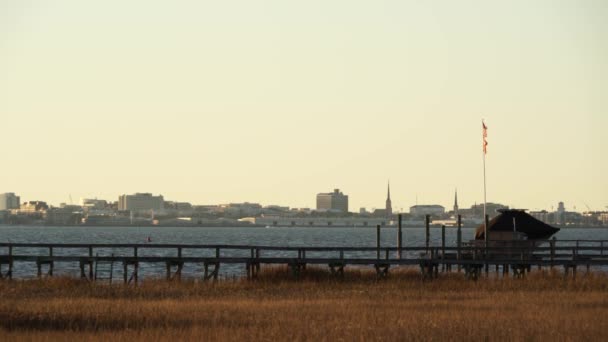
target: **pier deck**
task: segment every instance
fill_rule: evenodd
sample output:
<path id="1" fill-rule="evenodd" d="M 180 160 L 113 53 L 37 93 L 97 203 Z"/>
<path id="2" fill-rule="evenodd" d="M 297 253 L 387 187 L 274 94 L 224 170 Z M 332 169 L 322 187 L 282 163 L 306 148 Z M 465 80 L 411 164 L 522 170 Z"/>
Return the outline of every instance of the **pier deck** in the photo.
<path id="1" fill-rule="evenodd" d="M 369 266 L 375 269 L 379 277 L 388 276 L 390 268 L 402 266 L 419 266 L 423 277 L 430 279 L 438 276 L 439 270 L 446 272 L 456 266 L 458 271 L 463 270 L 467 278 L 476 279 L 484 268 L 487 273 L 492 266 L 506 274 L 512 269 L 514 276 L 521 277 L 534 266 L 539 268 L 561 266 L 566 274 L 576 275 L 576 267 L 608 266 L 608 242 L 600 240 L 549 240 L 548 246 L 532 247 L 497 246 L 493 247 L 466 246 L 446 247 L 444 242 L 441 246 L 403 247 L 292 247 L 233 245 L 166 244 L 94 244 L 0 243 L 0 278 L 13 278 L 15 263 L 35 263 L 38 277 L 52 276 L 57 263 L 74 262 L 79 264 L 81 277 L 92 280 L 99 279 L 97 270 L 100 265 L 122 266 L 124 283 L 137 282 L 139 278 L 139 267 L 141 263 L 165 265 L 167 279 L 180 278 L 184 264 L 203 265 L 202 279 L 218 279 L 221 264 L 243 264 L 248 278 L 255 278 L 262 265 L 287 265 L 296 277 L 308 265 L 327 265 L 333 274 L 342 275 L 345 267 L 352 266 L 360 267 Z"/>

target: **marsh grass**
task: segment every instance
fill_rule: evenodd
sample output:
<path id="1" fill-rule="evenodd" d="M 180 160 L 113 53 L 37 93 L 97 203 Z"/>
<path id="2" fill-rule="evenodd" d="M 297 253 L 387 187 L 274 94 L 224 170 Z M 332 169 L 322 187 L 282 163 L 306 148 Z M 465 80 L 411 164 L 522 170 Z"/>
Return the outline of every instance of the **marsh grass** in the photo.
<path id="1" fill-rule="evenodd" d="M 415 269 L 393 271 L 388 279 L 377 280 L 374 273 L 364 270 L 347 271 L 342 279 L 332 276 L 324 270 L 309 267 L 296 281 L 284 268 L 264 269 L 256 281 L 241 280 L 212 282 L 149 280 L 137 286 L 105 285 L 67 278 L 21 281 L 0 281 L 0 340 L 214 340 L 479 340 L 608 340 L 608 275 L 597 273 L 579 275 L 577 279 L 565 279 L 560 272 L 534 272 L 525 279 L 496 278 L 492 275 L 475 282 L 464 280 L 462 273 L 442 274 L 439 279 L 423 282 Z"/>

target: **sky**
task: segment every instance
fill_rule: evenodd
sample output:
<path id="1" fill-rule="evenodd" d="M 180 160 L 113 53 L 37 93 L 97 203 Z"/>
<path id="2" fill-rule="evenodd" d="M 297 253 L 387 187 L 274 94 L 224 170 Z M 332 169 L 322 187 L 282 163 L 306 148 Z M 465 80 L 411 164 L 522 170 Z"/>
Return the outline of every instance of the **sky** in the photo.
<path id="1" fill-rule="evenodd" d="M 389 179 L 394 209 L 406 211 L 413 204 L 441 204 L 451 209 L 456 187 L 461 208 L 483 202 L 482 118 L 488 125 L 487 200 L 527 209 L 550 209 L 563 200 L 568 210 L 606 210 L 608 205 L 608 2 L 603 0 L 471 1 L 358 1 L 354 0 L 262 1 L 66 1 L 0 0 L 0 192 L 16 192 L 23 201 L 44 200 L 56 205 L 88 197 L 116 200 L 121 193 L 150 192 L 170 200 L 207 204 L 249 201 L 298 207 L 314 207 L 316 194 L 338 188 L 350 196 L 350 210 L 383 208 Z"/>

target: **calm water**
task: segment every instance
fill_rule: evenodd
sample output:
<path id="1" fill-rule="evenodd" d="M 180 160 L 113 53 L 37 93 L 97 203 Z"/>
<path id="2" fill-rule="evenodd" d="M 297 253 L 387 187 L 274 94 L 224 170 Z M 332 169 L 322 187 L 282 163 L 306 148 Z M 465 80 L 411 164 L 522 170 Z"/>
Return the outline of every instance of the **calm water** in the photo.
<path id="1" fill-rule="evenodd" d="M 217 244 L 309 247 L 314 246 L 337 246 L 375 247 L 376 228 L 209 228 L 187 227 L 170 228 L 164 227 L 50 227 L 0 226 L 0 242 L 39 243 L 145 243 L 148 236 L 152 238 L 152 244 Z M 608 229 L 582 229 L 563 229 L 555 235 L 560 240 L 608 240 Z M 404 246 L 423 246 L 425 239 L 424 228 L 404 228 Z M 143 277 L 164 276 L 164 264 L 142 264 L 139 269 Z M 35 275 L 36 267 L 34 263 L 15 263 L 14 277 L 31 277 Z M 55 274 L 79 275 L 78 263 L 59 263 L 55 265 Z M 382 246 L 396 246 L 397 228 L 382 228 Z M 221 276 L 243 275 L 244 265 L 222 265 Z M 132 255 L 132 250 L 118 249 L 100 249 L 95 251 L 100 255 Z M 184 276 L 200 276 L 201 265 L 184 265 Z M 144 249 L 139 252 L 139 256 L 150 255 L 177 255 L 173 251 Z M 446 228 L 446 245 L 451 246 L 456 245 L 456 229 Z M 441 228 L 431 228 L 431 244 L 441 245 Z M 77 253 L 86 256 L 87 250 L 72 250 L 54 250 L 55 255 L 67 255 Z M 462 231 L 463 242 L 473 238 L 474 229 L 465 227 Z M 25 248 L 13 250 L 19 254 L 39 254 L 48 252 Z M 212 255 L 213 251 L 202 252 L 184 250 L 183 256 L 193 256 Z M 223 256 L 248 255 L 249 251 L 227 251 Z M 114 267 L 114 277 L 122 277 L 121 267 L 117 262 Z M 355 253 L 345 256 L 375 257 L 375 252 L 369 254 Z M 278 252 L 264 252 L 268 255 L 291 255 Z M 0 248 L 0 254 L 7 254 L 6 248 Z M 100 266 L 100 274 L 106 270 Z"/>

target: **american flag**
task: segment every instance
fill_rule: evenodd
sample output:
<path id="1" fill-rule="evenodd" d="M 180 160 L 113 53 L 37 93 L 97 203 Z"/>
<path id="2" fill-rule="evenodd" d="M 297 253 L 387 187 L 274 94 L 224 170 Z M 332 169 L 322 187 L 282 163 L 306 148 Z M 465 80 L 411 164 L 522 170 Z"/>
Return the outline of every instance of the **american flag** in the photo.
<path id="1" fill-rule="evenodd" d="M 483 150 L 484 154 L 487 154 L 487 144 L 488 146 L 487 137 L 487 126 L 486 126 L 484 121 L 482 119 L 483 137 Z"/>

